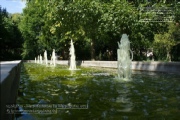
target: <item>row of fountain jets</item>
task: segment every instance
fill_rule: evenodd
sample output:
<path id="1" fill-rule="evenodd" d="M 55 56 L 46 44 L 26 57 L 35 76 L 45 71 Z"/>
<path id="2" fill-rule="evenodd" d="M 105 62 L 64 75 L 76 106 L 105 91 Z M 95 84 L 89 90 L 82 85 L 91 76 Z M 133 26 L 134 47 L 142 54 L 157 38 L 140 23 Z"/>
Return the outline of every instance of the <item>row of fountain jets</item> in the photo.
<path id="1" fill-rule="evenodd" d="M 69 49 L 70 61 L 70 65 L 69 70 L 76 70 L 76 66 L 75 55 L 75 51 L 73 42 L 71 39 L 71 44 Z M 45 49 L 44 54 L 43 58 L 41 54 L 36 57 L 35 58 L 35 63 L 44 64 L 48 65 L 47 51 Z M 56 59 L 55 49 L 53 49 L 51 58 L 50 63 L 50 65 L 56 66 L 56 61 L 57 57 Z"/>
<path id="2" fill-rule="evenodd" d="M 118 46 L 119 48 L 117 50 L 117 61 L 118 77 L 120 79 L 130 79 L 131 77 L 131 64 L 133 57 L 133 53 L 130 48 L 130 42 L 128 38 L 127 34 L 123 34 L 121 39 L 119 43 L 118 41 Z M 69 70 L 76 70 L 75 52 L 73 41 L 71 40 L 69 51 L 70 59 L 70 65 Z M 44 62 L 47 66 L 48 64 L 47 52 L 45 49 L 44 56 L 43 58 L 41 55 L 36 56 L 38 57 L 36 59 L 35 57 L 35 62 L 38 63 L 43 64 Z M 53 49 L 52 56 L 51 55 L 51 60 L 50 64 L 51 64 L 55 66 L 56 66 L 56 62 L 55 49 Z M 130 52 L 131 54 L 131 59 L 130 56 Z"/>

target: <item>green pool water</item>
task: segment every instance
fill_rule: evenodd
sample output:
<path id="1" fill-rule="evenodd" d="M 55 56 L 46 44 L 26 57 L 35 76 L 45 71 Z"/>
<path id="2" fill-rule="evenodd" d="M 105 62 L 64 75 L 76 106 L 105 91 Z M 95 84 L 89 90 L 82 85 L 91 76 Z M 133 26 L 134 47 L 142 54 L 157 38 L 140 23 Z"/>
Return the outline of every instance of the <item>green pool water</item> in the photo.
<path id="1" fill-rule="evenodd" d="M 180 75 L 174 74 L 163 73 L 147 72 L 133 72 L 131 81 L 116 80 L 117 73 L 117 69 L 93 68 L 89 68 L 79 67 L 78 70 L 72 71 L 68 70 L 68 66 L 57 65 L 56 67 L 30 63 L 23 63 L 21 73 L 21 77 L 19 87 L 19 95 L 17 101 L 18 104 L 24 106 L 21 108 L 22 114 L 17 117 L 17 119 L 51 120 L 120 120 L 178 120 L 180 117 Z M 32 112 L 32 111 L 27 114 L 28 110 L 41 110 L 41 112 Z M 31 107 L 36 105 L 39 107 Z M 43 107 L 43 105 L 49 105 L 48 106 Z M 46 113 L 45 110 L 50 110 Z"/>

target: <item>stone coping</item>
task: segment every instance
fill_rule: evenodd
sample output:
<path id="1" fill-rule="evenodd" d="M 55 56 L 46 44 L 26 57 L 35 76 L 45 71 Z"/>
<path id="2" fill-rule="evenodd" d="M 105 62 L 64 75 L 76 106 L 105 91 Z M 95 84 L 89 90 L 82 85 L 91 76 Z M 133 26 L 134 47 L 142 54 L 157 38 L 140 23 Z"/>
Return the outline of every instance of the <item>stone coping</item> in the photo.
<path id="1" fill-rule="evenodd" d="M 17 60 L 19 61 L 1 61 L 0 64 L 1 78 L 1 84 L 10 73 L 12 69 L 13 68 L 18 65 L 21 61 L 22 60 Z"/>

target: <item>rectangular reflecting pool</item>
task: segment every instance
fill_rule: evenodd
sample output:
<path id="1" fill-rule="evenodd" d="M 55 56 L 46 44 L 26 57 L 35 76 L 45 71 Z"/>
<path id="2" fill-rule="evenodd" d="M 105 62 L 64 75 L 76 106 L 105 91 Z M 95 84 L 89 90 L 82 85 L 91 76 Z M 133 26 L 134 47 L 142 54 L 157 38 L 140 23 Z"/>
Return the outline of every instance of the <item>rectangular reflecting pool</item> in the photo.
<path id="1" fill-rule="evenodd" d="M 56 67 L 49 66 L 31 63 L 23 63 L 21 73 L 21 77 L 19 87 L 19 93 L 17 101 L 19 111 L 16 115 L 16 120 L 45 120 L 43 119 L 52 120 L 100 120 L 104 119 L 111 120 L 143 120 L 147 119 L 152 120 L 178 120 L 180 117 L 180 75 L 168 73 L 144 72 L 137 71 L 133 71 L 132 75 L 132 79 L 128 81 L 118 80 L 116 76 L 117 76 L 117 69 L 93 68 L 89 68 L 79 67 L 78 70 L 72 71 L 68 70 L 68 66 L 57 65 Z"/>

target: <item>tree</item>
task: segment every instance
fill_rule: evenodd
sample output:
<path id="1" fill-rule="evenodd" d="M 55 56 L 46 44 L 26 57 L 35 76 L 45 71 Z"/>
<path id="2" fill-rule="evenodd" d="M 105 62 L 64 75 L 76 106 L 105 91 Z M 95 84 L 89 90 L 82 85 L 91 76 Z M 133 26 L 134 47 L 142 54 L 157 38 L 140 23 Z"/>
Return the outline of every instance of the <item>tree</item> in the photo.
<path id="1" fill-rule="evenodd" d="M 173 34 L 175 31 L 175 25 L 172 23 L 170 23 L 168 29 L 169 29 L 168 32 L 167 32 L 156 34 L 155 35 L 154 39 L 155 39 L 154 43 L 154 47 L 155 49 L 164 51 L 165 49 L 166 55 L 166 59 L 167 61 L 171 61 L 171 51 L 173 46 L 177 45 L 177 41 L 175 41 L 175 39 L 173 35 Z"/>
<path id="2" fill-rule="evenodd" d="M 44 11 L 39 9 L 39 5 L 35 4 L 35 0 L 34 2 L 33 0 L 28 2 L 26 7 L 23 12 L 23 17 L 19 27 L 22 33 L 23 37 L 25 40 L 23 46 L 23 51 L 22 55 L 23 59 L 31 59 L 37 55 L 43 52 L 43 44 L 39 41 L 39 37 L 41 32 L 41 27 L 43 26 L 44 22 L 42 18 L 43 17 L 43 13 Z"/>
<path id="3" fill-rule="evenodd" d="M 18 28 L 19 21 L 21 20 L 21 14 L 8 14 L 10 13 L 6 12 L 6 9 L 1 9 L 1 6 L 0 9 L 0 29 L 1 29 L 0 33 L 1 45 L 0 43 L 1 51 L 1 60 L 10 60 L 21 59 L 21 55 L 20 57 L 22 45 L 23 39 L 21 34 Z M 16 17 L 18 19 L 15 19 L 15 15 Z"/>
<path id="4" fill-rule="evenodd" d="M 68 59 L 68 55 L 69 43 L 71 39 L 73 39 L 78 59 L 93 59 L 116 60 L 117 41 L 119 41 L 123 33 L 128 34 L 131 42 L 131 48 L 134 52 L 135 55 L 134 60 L 146 60 L 146 56 L 145 53 L 148 48 L 153 47 L 154 35 L 156 34 L 163 33 L 168 31 L 166 23 L 139 22 L 138 18 L 139 14 L 139 7 L 149 7 L 158 6 L 162 7 L 174 5 L 174 1 L 172 5 L 170 1 L 159 1 L 153 0 L 150 2 L 146 1 L 134 0 L 136 1 L 128 0 L 121 1 L 117 0 L 88 0 L 84 1 L 80 0 L 58 0 L 60 1 L 52 0 L 47 1 L 35 0 L 31 0 L 27 2 L 27 6 L 24 12 L 24 17 L 21 23 L 21 29 L 25 38 L 24 49 L 23 55 L 30 58 L 34 57 L 38 54 L 42 53 L 43 50 L 46 49 L 50 52 L 55 48 L 57 53 L 63 55 L 64 59 Z M 107 51 L 110 51 L 110 55 Z"/>

